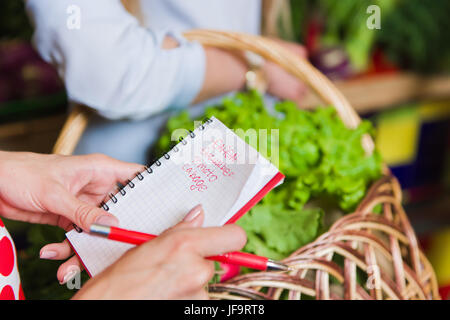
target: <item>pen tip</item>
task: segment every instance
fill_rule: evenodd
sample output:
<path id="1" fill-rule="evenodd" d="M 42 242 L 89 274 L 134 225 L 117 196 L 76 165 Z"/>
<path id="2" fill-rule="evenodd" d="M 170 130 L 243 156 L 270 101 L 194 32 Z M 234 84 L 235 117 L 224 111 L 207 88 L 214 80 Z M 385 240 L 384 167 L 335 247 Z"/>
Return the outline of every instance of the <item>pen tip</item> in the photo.
<path id="1" fill-rule="evenodd" d="M 287 265 L 280 262 L 269 259 L 267 263 L 267 270 L 282 271 L 289 271 L 290 268 Z"/>
<path id="2" fill-rule="evenodd" d="M 98 224 L 92 224 L 90 227 L 90 233 L 106 237 L 109 235 L 110 231 L 111 230 L 109 226 L 106 226 Z"/>

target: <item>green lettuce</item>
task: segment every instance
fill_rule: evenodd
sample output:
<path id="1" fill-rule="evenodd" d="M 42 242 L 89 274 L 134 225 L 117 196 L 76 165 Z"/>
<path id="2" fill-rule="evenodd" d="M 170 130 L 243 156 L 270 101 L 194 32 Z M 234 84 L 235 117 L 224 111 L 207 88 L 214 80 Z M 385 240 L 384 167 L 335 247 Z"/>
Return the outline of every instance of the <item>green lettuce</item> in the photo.
<path id="1" fill-rule="evenodd" d="M 245 250 L 251 252 L 274 259 L 282 259 L 300 247 L 314 240 L 321 229 L 323 212 L 320 208 L 304 209 L 300 211 L 286 209 L 282 203 L 276 204 L 258 204 L 248 213 L 241 218 L 237 223 L 246 230 L 248 241 Z"/>

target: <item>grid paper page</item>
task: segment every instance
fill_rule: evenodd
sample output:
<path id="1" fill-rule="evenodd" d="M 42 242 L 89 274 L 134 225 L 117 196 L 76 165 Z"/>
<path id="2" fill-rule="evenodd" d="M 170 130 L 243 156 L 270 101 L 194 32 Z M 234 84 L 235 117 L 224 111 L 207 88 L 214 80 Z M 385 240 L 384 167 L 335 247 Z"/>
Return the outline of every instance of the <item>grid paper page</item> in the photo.
<path id="1" fill-rule="evenodd" d="M 205 213 L 204 226 L 218 226 L 224 224 L 274 177 L 278 171 L 272 164 L 230 130 L 217 119 L 212 118 L 210 123 L 200 127 L 178 144 L 156 163 L 151 166 L 152 172 L 144 171 L 141 180 L 136 177 L 124 188 L 125 194 L 116 193 L 117 202 L 108 201 L 109 212 L 117 216 L 120 222 L 119 227 L 157 235 L 182 220 L 189 210 L 199 203 L 203 206 Z M 131 245 L 105 239 L 72 230 L 66 234 L 68 239 L 90 274 L 94 276 L 118 259 Z"/>

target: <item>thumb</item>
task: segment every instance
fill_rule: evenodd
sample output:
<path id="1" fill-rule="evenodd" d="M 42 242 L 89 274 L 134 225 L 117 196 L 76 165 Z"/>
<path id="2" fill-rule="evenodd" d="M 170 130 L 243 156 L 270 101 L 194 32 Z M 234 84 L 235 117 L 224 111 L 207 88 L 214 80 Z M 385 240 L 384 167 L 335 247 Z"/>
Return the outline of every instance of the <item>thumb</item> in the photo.
<path id="1" fill-rule="evenodd" d="M 58 202 L 53 205 L 55 213 L 62 215 L 84 230 L 89 231 L 91 224 L 96 223 L 109 226 L 117 226 L 119 223 L 118 219 L 113 215 L 100 208 L 82 201 L 77 198 L 73 195 L 67 192 L 63 192 Z"/>
<path id="2" fill-rule="evenodd" d="M 165 233 L 174 230 L 179 230 L 189 228 L 201 227 L 203 223 L 204 219 L 204 211 L 201 203 L 190 210 L 183 219 L 183 220 L 174 226 L 163 232 Z"/>

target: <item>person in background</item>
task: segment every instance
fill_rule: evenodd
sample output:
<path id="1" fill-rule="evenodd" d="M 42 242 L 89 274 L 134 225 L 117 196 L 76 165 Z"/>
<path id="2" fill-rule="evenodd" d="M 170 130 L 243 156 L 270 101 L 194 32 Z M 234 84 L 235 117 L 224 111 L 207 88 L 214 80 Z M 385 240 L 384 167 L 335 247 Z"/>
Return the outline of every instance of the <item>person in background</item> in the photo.
<path id="1" fill-rule="evenodd" d="M 54 65 L 64 81 L 70 101 L 88 106 L 96 111 L 74 153 L 79 154 L 102 153 L 123 161 L 148 164 L 148 151 L 155 141 L 171 112 L 192 106 L 191 111 L 196 114 L 200 114 L 205 104 L 213 98 L 245 87 L 249 64 L 243 54 L 237 54 L 187 41 L 182 35 L 184 31 L 201 28 L 259 34 L 261 30 L 262 0 L 122 0 L 57 0 L 26 0 L 26 9 L 35 27 L 33 40 L 36 48 L 44 60 Z M 265 61 L 261 67 L 267 77 L 267 93 L 279 98 L 300 101 L 306 89 L 305 85 L 275 64 Z M 300 45 L 279 40 L 281 44 L 301 56 L 306 56 L 305 50 Z M 71 26 L 77 17 L 79 26 Z"/>
<path id="2" fill-rule="evenodd" d="M 171 112 L 191 106 L 190 111 L 194 114 L 201 114 L 205 104 L 213 98 L 245 87 L 249 63 L 245 58 L 245 54 L 233 53 L 187 41 L 182 35 L 183 31 L 198 28 L 214 29 L 259 34 L 261 28 L 262 0 L 140 0 L 57 0 L 26 0 L 26 9 L 35 27 L 34 43 L 42 58 L 56 67 L 65 84 L 70 101 L 88 106 L 96 111 L 78 145 L 74 154 L 102 153 L 123 161 L 147 164 L 147 154 Z M 272 62 L 263 62 L 260 67 L 266 76 L 267 93 L 279 98 L 300 101 L 306 90 L 304 84 Z M 47 259 L 65 259 L 71 256 L 67 242 L 43 246 L 40 257 Z M 59 267 L 57 277 L 63 284 L 71 273 L 72 267 L 83 268 L 75 255 Z M 277 40 L 284 46 L 301 56 L 307 55 L 301 45 Z M 58 252 L 53 256 L 47 255 L 47 251 Z M 72 20 L 78 18 L 78 25 Z"/>
<path id="3" fill-rule="evenodd" d="M 93 222 L 108 225 L 118 225 L 118 219 L 96 206 L 111 191 L 115 189 L 117 182 L 124 182 L 131 176 L 143 169 L 141 165 L 123 162 L 103 155 L 74 156 L 44 155 L 29 153 L 0 152 L 0 217 L 34 223 L 55 225 L 68 230 L 74 223 L 87 231 Z M 182 222 L 162 234 L 157 239 L 130 250 L 114 264 L 97 276 L 89 280 L 73 298 L 80 299 L 207 299 L 205 286 L 214 274 L 214 265 L 204 257 L 242 249 L 246 241 L 245 232 L 236 225 L 212 228 L 201 228 L 204 217 L 203 209 L 199 204 L 187 214 Z M 0 299 L 24 299 L 17 266 L 17 257 L 13 242 L 3 223 L 0 219 Z M 48 258 L 56 258 L 61 252 L 48 250 L 40 253 Z"/>

